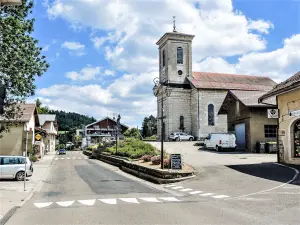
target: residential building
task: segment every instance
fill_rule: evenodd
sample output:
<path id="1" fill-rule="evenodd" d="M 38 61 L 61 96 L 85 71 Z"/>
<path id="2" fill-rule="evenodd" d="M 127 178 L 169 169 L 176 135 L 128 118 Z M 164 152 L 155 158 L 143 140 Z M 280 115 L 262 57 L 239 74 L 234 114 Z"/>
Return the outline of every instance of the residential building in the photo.
<path id="1" fill-rule="evenodd" d="M 236 134 L 236 139 L 237 149 L 245 149 L 251 152 L 261 152 L 260 146 L 261 145 L 257 143 L 264 143 L 264 151 L 265 153 L 266 147 L 265 143 L 276 142 L 277 134 L 277 128 L 278 124 L 276 118 L 268 118 L 268 110 L 272 109 L 276 109 L 276 99 L 272 98 L 268 101 L 268 105 L 264 104 L 258 103 L 258 98 L 267 92 L 261 91 L 249 91 L 233 90 L 229 90 L 219 110 L 218 115 L 227 115 L 227 120 L 228 132 L 232 132 Z"/>
<path id="2" fill-rule="evenodd" d="M 154 94 L 157 98 L 158 138 L 166 140 L 171 133 L 181 131 L 193 135 L 197 139 L 201 139 L 205 137 L 210 133 L 221 132 L 228 132 L 227 115 L 222 114 L 218 114 L 219 111 L 229 90 L 266 92 L 272 89 L 277 84 L 272 80 L 265 76 L 257 76 L 237 75 L 221 73 L 201 72 L 192 72 L 192 41 L 195 35 L 191 35 L 177 32 L 170 32 L 164 34 L 157 43 L 159 47 L 159 83 L 156 84 L 153 89 Z M 244 127 L 240 127 L 239 131 L 245 133 Z M 162 111 L 163 113 L 163 124 L 161 123 Z M 163 136 L 160 132 L 163 125 Z"/>
<path id="3" fill-rule="evenodd" d="M 39 114 L 38 116 L 40 124 L 40 128 L 41 128 L 46 131 L 45 146 L 46 153 L 47 152 L 55 152 L 56 138 L 56 137 L 58 134 L 58 125 L 56 119 L 56 115 L 54 114 Z"/>
<path id="4" fill-rule="evenodd" d="M 279 147 L 278 161 L 281 162 L 295 164 L 300 164 L 300 71 L 288 79 L 277 85 L 270 91 L 259 98 L 259 103 L 266 103 L 271 97 L 276 97 L 277 106 L 279 111 L 278 122 L 279 126 L 278 131 L 278 149 Z"/>

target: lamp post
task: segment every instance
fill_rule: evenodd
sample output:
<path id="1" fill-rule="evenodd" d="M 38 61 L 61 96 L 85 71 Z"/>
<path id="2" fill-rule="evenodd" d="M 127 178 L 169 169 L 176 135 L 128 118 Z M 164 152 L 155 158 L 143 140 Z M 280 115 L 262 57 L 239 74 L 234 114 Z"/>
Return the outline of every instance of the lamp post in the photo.
<path id="1" fill-rule="evenodd" d="M 164 86 L 166 86 L 166 92 L 165 92 L 167 97 L 169 97 L 171 95 L 172 89 L 168 88 L 168 81 L 160 81 L 160 79 L 156 77 L 153 81 L 155 85 L 154 90 L 154 95 L 158 96 L 157 95 L 157 91 L 160 87 L 161 89 L 161 117 L 157 118 L 161 120 L 161 169 L 164 169 L 164 162 L 163 164 L 164 158 L 164 151 L 163 153 L 164 139 L 163 141 L 164 137 L 164 123 L 163 119 L 165 118 L 164 113 L 164 106 L 163 102 L 164 94 Z"/>
<path id="2" fill-rule="evenodd" d="M 24 179 L 24 191 L 26 191 L 26 173 L 27 169 L 26 167 L 27 163 L 27 159 L 28 143 L 28 128 L 26 122 L 25 124 L 26 134 L 25 153 L 24 168 L 25 166 Z"/>

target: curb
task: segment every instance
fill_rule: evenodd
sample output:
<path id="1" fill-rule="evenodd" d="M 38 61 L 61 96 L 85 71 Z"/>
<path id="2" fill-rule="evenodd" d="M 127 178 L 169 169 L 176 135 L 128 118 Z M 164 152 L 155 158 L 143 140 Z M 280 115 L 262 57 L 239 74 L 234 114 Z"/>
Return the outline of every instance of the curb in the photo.
<path id="1" fill-rule="evenodd" d="M 1 218 L 0 223 L 2 225 L 4 225 L 11 217 L 17 210 L 18 208 L 19 210 L 20 206 L 15 206 L 12 208 Z"/>

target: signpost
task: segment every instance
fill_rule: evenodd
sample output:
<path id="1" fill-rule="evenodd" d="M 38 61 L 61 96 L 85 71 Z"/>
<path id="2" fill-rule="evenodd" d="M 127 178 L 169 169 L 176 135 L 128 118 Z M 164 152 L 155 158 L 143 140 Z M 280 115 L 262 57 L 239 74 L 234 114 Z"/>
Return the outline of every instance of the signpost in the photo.
<path id="1" fill-rule="evenodd" d="M 171 154 L 171 169 L 178 169 L 178 170 L 182 169 L 181 154 Z"/>

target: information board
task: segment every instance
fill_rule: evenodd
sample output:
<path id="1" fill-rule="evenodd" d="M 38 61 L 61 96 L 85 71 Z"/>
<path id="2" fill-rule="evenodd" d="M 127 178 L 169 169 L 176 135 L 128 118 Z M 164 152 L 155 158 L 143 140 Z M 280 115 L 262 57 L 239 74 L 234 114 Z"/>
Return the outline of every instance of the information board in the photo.
<path id="1" fill-rule="evenodd" d="M 171 169 L 182 169 L 181 154 L 171 154 Z"/>

